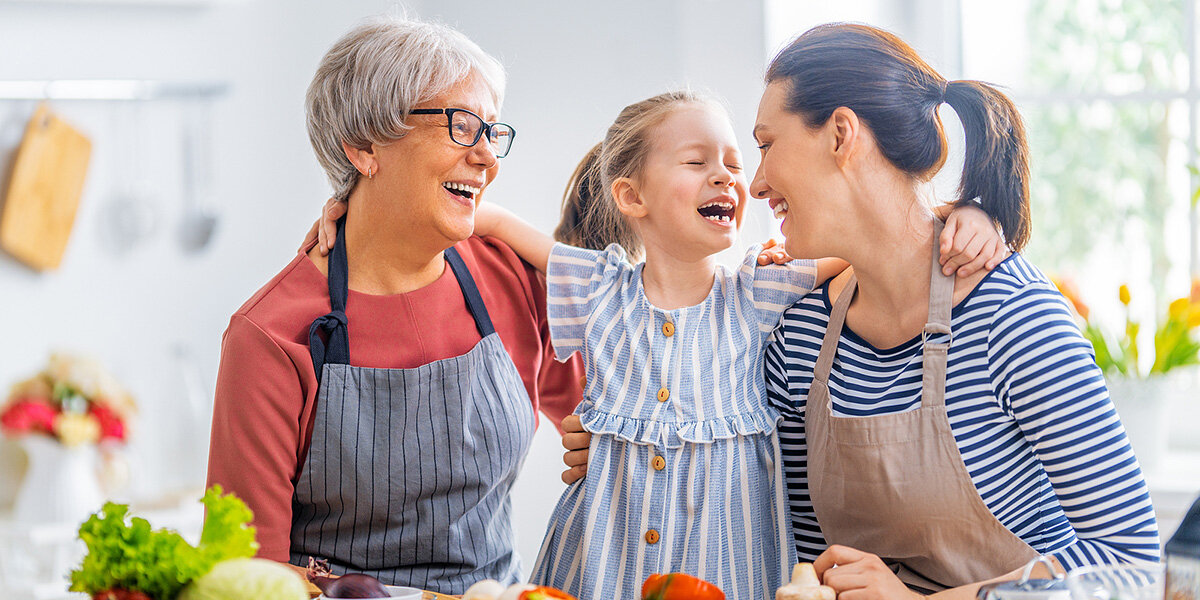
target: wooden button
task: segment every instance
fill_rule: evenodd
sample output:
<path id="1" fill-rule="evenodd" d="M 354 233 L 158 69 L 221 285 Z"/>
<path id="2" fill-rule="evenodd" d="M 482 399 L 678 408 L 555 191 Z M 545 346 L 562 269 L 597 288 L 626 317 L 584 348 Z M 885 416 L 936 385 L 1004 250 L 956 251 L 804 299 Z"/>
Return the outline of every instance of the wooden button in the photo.
<path id="1" fill-rule="evenodd" d="M 666 464 L 664 457 L 660 456 L 655 456 L 652 461 L 652 466 L 655 470 L 660 471 L 665 468 Z"/>
<path id="2" fill-rule="evenodd" d="M 675 328 L 672 322 L 665 322 L 662 327 L 662 331 L 664 336 L 669 337 L 674 336 Z"/>
<path id="3" fill-rule="evenodd" d="M 670 397 L 670 393 L 667 388 L 663 387 L 658 391 L 657 396 L 658 401 L 663 402 L 667 401 Z"/>
<path id="4" fill-rule="evenodd" d="M 581 376 L 578 381 L 581 388 L 587 387 L 586 386 L 587 381 L 586 374 L 585 376 Z"/>
<path id="5" fill-rule="evenodd" d="M 659 533 L 653 529 L 649 529 L 645 535 L 646 542 L 650 544 L 655 544 L 659 541 L 660 537 Z"/>

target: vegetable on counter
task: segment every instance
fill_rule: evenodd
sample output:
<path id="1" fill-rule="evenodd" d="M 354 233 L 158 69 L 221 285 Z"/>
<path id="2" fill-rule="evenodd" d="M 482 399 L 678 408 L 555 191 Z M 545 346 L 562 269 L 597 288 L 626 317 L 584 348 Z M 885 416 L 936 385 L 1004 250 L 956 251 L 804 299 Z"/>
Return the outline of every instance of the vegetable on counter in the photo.
<path id="1" fill-rule="evenodd" d="M 496 580 L 486 579 L 476 583 L 469 588 L 462 597 L 462 600 L 577 600 L 574 596 L 552 587 L 522 583 L 514 584 L 506 588 Z"/>
<path id="2" fill-rule="evenodd" d="M 718 587 L 706 581 L 684 573 L 671 573 L 667 574 L 654 574 L 647 578 L 642 587 L 642 600 L 724 600 L 725 595 Z"/>
<path id="3" fill-rule="evenodd" d="M 238 558 L 219 562 L 209 572 L 194 580 L 183 589 L 177 600 L 309 600 L 307 587 L 294 571 L 277 562 L 256 558 Z"/>
<path id="4" fill-rule="evenodd" d="M 220 486 L 212 486 L 201 500 L 207 509 L 199 546 L 192 547 L 178 533 L 165 529 L 152 530 L 148 522 L 141 518 L 127 519 L 129 507 L 109 502 L 80 526 L 79 537 L 87 545 L 88 553 L 81 565 L 70 573 L 71 591 L 84 592 L 99 600 L 175 600 L 187 584 L 207 573 L 220 561 L 233 558 L 253 557 L 257 550 L 254 528 L 248 525 L 253 514 L 242 501 L 232 494 L 224 495 Z"/>
<path id="5" fill-rule="evenodd" d="M 776 591 L 776 600 L 836 600 L 836 591 L 832 588 L 821 584 L 811 563 L 799 563 L 793 567 L 792 581 Z"/>
<path id="6" fill-rule="evenodd" d="M 350 573 L 340 576 L 333 576 L 328 566 L 328 561 L 315 559 L 310 556 L 308 568 L 307 578 L 320 589 L 326 598 L 335 599 L 370 599 L 389 598 L 390 594 L 382 582 L 372 576 L 360 573 Z"/>

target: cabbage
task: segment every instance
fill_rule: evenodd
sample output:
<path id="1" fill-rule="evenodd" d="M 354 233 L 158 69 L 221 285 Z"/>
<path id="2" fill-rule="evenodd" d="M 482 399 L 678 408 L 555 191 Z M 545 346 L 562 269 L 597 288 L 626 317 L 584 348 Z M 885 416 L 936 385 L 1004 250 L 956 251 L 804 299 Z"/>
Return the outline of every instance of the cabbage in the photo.
<path id="1" fill-rule="evenodd" d="M 248 558 L 238 558 L 219 562 L 206 574 L 192 581 L 179 595 L 178 600 L 309 600 L 307 588 L 298 573 L 281 564 L 266 559 Z"/>

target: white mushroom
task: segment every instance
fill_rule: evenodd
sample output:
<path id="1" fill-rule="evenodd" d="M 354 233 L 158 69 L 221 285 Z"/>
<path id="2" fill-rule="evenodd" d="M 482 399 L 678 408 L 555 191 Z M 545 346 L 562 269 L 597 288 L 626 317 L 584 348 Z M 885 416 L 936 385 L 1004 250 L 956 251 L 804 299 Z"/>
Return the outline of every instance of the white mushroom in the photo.
<path id="1" fill-rule="evenodd" d="M 793 570 L 791 582 L 778 589 L 776 593 L 776 600 L 836 600 L 836 592 L 830 587 L 821 584 L 811 563 L 798 563 Z"/>
<path id="2" fill-rule="evenodd" d="M 505 588 L 500 582 L 492 579 L 486 579 L 475 583 L 468 589 L 462 597 L 462 600 L 496 600 L 504 592 Z"/>

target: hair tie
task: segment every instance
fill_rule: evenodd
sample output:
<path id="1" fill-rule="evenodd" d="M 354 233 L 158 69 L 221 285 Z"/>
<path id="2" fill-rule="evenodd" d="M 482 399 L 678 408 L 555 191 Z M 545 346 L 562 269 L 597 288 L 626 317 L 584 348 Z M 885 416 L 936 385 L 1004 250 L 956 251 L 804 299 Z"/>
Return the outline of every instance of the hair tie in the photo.
<path id="1" fill-rule="evenodd" d="M 948 87 L 951 82 L 947 80 L 942 80 L 939 84 L 939 94 L 938 98 L 939 104 L 945 102 L 945 98 L 947 91 Z"/>

